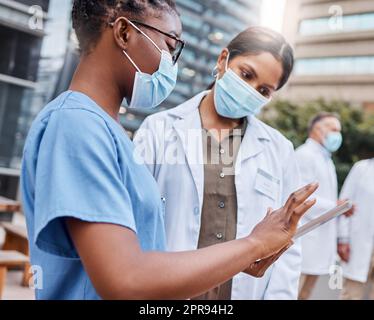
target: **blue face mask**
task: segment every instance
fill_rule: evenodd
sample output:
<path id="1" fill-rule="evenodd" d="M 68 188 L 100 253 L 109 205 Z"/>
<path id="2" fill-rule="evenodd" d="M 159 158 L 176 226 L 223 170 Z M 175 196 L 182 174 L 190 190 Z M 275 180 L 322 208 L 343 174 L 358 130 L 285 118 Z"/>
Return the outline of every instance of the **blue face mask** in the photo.
<path id="1" fill-rule="evenodd" d="M 226 64 L 226 71 L 222 78 L 216 81 L 214 97 L 216 110 L 218 114 L 224 117 L 234 119 L 238 119 L 253 115 L 257 115 L 265 105 L 267 105 L 271 100 L 264 97 L 256 90 L 239 77 L 235 72 L 228 68 L 228 57 Z"/>
<path id="2" fill-rule="evenodd" d="M 137 71 L 135 76 L 132 96 L 129 102 L 129 108 L 154 108 L 161 104 L 171 93 L 175 87 L 178 73 L 178 64 L 173 65 L 172 58 L 168 52 L 160 49 L 151 38 L 130 22 L 134 28 L 135 28 L 140 32 L 157 48 L 161 55 L 159 70 L 152 74 L 152 75 L 142 72 L 128 54 L 124 50 L 123 52 L 133 65 Z"/>
<path id="3" fill-rule="evenodd" d="M 323 144 L 326 149 L 330 152 L 333 153 L 337 151 L 338 151 L 342 144 L 343 140 L 342 134 L 338 132 L 332 132 L 328 134 L 327 135 L 324 140 Z"/>

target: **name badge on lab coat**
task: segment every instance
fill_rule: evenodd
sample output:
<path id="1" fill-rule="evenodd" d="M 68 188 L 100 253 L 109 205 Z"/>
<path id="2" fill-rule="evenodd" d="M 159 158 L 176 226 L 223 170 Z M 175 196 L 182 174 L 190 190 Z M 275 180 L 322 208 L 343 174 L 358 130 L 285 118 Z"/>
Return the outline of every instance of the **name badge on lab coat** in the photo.
<path id="1" fill-rule="evenodd" d="M 280 180 L 272 176 L 272 175 L 261 169 L 258 169 L 256 177 L 255 186 L 255 190 L 267 196 L 275 201 L 278 199 L 278 196 L 280 184 Z"/>

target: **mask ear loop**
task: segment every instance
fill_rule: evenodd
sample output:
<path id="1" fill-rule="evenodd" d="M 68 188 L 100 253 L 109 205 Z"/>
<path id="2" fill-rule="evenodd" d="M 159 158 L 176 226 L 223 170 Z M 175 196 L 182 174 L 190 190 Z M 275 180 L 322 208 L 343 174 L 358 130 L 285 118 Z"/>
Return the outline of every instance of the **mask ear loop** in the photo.
<path id="1" fill-rule="evenodd" d="M 145 33 L 141 30 L 133 23 L 129 20 L 127 20 L 130 25 L 132 26 L 139 32 L 149 40 L 156 48 L 160 53 L 161 55 L 162 53 L 162 51 L 152 39 Z M 142 73 L 138 66 L 136 64 L 133 60 L 128 54 L 127 52 L 123 50 L 123 52 L 132 64 L 136 70 L 140 73 Z"/>
<path id="2" fill-rule="evenodd" d="M 212 73 L 212 77 L 217 78 L 218 74 L 218 66 L 216 65 L 213 70 Z"/>
<path id="3" fill-rule="evenodd" d="M 225 71 L 227 72 L 228 70 L 228 66 L 230 55 L 230 51 L 228 51 L 228 53 L 226 61 Z"/>
<path id="4" fill-rule="evenodd" d="M 217 79 L 218 77 L 218 65 L 216 65 L 213 70 L 212 72 L 212 76 Z M 229 71 L 228 70 L 228 65 L 230 54 L 230 52 L 228 52 L 228 55 L 226 61 L 225 68 L 225 72 Z"/>
<path id="5" fill-rule="evenodd" d="M 145 33 L 133 23 L 132 22 L 128 20 L 129 23 L 138 31 L 150 41 L 157 49 L 161 54 L 162 52 L 162 51 L 154 41 Z"/>
<path id="6" fill-rule="evenodd" d="M 133 60 L 124 49 L 123 52 L 129 60 L 136 70 L 140 73 L 142 73 L 138 66 L 137 66 Z"/>

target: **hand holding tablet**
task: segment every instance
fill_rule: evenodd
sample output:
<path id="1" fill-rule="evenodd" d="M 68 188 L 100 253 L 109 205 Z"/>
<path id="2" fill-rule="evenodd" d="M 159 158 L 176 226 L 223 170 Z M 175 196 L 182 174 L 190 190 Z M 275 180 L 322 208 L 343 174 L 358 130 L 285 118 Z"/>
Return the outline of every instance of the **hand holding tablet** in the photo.
<path id="1" fill-rule="evenodd" d="M 299 228 L 298 228 L 293 240 L 297 240 L 297 239 L 314 230 L 328 222 L 342 215 L 352 209 L 353 205 L 351 201 L 347 201 L 339 205 L 323 214 L 319 217 L 310 221 Z M 262 261 L 263 260 L 257 260 L 256 263 L 258 263 Z M 283 250 L 282 253 L 284 252 Z"/>

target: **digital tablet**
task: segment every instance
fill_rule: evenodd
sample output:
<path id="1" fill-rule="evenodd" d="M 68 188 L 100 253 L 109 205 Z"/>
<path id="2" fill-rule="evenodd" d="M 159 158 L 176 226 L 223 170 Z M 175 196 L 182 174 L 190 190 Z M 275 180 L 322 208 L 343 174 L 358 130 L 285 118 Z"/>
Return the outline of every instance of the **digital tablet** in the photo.
<path id="1" fill-rule="evenodd" d="M 349 211 L 353 207 L 353 203 L 351 201 L 347 201 L 342 204 L 334 208 L 323 214 L 319 217 L 310 221 L 302 226 L 303 227 L 298 228 L 293 240 L 295 240 L 314 230 L 319 227 L 328 222 L 336 218 Z M 256 261 L 256 263 L 260 262 L 262 260 L 261 259 Z"/>
<path id="2" fill-rule="evenodd" d="M 305 224 L 299 228 L 298 229 L 293 239 L 297 239 L 312 231 L 331 220 L 336 218 L 340 216 L 350 210 L 353 206 L 352 202 L 348 201 L 347 201 L 342 204 L 330 210 L 324 214 L 323 214 L 319 217 Z"/>

